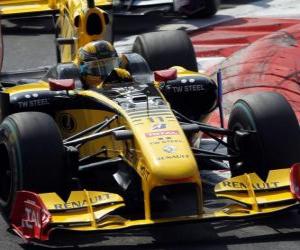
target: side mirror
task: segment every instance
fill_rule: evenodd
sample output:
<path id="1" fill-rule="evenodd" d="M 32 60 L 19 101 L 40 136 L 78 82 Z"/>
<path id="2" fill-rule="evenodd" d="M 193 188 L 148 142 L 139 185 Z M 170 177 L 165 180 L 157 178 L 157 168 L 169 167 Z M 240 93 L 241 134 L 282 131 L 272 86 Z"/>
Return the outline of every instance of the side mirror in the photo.
<path id="1" fill-rule="evenodd" d="M 169 80 L 173 80 L 177 79 L 177 70 L 173 68 L 171 68 L 171 69 L 155 71 L 154 73 L 155 81 L 161 82 L 165 82 Z"/>
<path id="2" fill-rule="evenodd" d="M 49 86 L 51 91 L 70 90 L 74 90 L 75 88 L 75 80 L 73 79 L 53 79 L 49 78 L 48 80 L 49 82 Z"/>

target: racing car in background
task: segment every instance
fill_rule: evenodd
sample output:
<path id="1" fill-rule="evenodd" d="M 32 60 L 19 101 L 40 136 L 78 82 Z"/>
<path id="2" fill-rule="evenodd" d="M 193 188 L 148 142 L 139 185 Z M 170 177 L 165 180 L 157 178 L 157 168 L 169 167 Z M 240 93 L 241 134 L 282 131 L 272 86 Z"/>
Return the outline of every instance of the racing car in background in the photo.
<path id="1" fill-rule="evenodd" d="M 17 80 L 0 77 L 1 88 L 0 95 L 0 205 L 3 215 L 7 217 L 13 231 L 26 240 L 48 242 L 55 239 L 56 233 L 77 232 L 84 234 L 90 232 L 104 233 L 129 228 L 152 226 L 165 223 L 194 223 L 207 220 L 242 218 L 267 214 L 299 206 L 300 142 L 299 126 L 295 115 L 288 102 L 279 94 L 268 92 L 252 94 L 239 99 L 233 106 L 227 128 L 210 126 L 205 122 L 213 110 L 219 108 L 222 117 L 221 76 L 217 82 L 198 71 L 194 51 L 190 40 L 183 30 L 139 35 L 134 43 L 132 52 L 123 55 L 127 62 L 124 66 L 132 76 L 133 80 L 129 82 L 104 82 L 101 88 L 86 89 L 80 78 L 75 56 L 72 61 L 60 63 L 38 80 L 22 79 L 15 73 Z M 206 210 L 205 199 L 200 170 L 222 165 L 223 160 L 229 161 L 232 177 L 215 186 L 215 196 L 233 200 L 229 205 Z M 206 150 L 193 144 L 194 136 L 202 138 L 204 134 L 212 138 L 219 144 L 228 148 L 227 153 Z M 183 209 L 181 204 L 187 204 L 187 200 L 194 201 L 188 209 Z M 83 13 L 91 13 L 87 8 Z M 93 6 L 86 7 L 95 10 Z"/>
<path id="2" fill-rule="evenodd" d="M 83 46 L 90 41 L 103 39 L 112 42 L 113 38 L 112 21 L 111 12 L 112 14 L 112 1 L 102 0 L 91 1 L 73 0 L 50 0 L 38 1 L 22 0 L 24 1 L 7 0 L 0 3 L 0 14 L 2 19 L 16 18 L 20 18 L 28 16 L 40 16 L 47 15 L 52 16 L 54 26 L 56 27 L 56 42 L 57 48 L 56 52 L 57 58 L 57 62 L 69 62 L 74 59 L 76 53 L 79 47 Z M 3 55 L 3 46 L 0 46 L 0 51 Z"/>
<path id="3" fill-rule="evenodd" d="M 171 12 L 192 17 L 208 17 L 214 15 L 217 11 L 220 4 L 220 0 L 132 0 L 96 0 L 95 2 L 96 6 L 110 10 L 118 15 L 143 15 L 155 12 L 162 12 L 166 13 Z M 42 13 L 48 13 L 54 10 L 58 10 L 61 6 L 76 2 L 68 0 L 36 0 L 32 1 L 26 0 L 19 1 L 13 0 L 5 0 L 1 2 L 0 9 L 0 13 L 12 15 L 22 14 L 25 12 L 29 12 L 33 14 Z M 85 1 L 76 1 L 80 4 L 85 3 Z"/>
<path id="4" fill-rule="evenodd" d="M 55 26 L 57 26 L 57 62 L 67 62 L 73 59 L 78 48 L 91 41 L 104 39 L 113 42 L 114 31 L 113 22 L 113 14 L 118 15 L 131 15 L 133 14 L 142 15 L 153 12 L 170 13 L 175 13 L 192 17 L 205 17 L 210 16 L 216 13 L 220 4 L 220 0 L 190 0 L 180 1 L 176 0 L 154 1 L 150 0 L 142 1 L 89 0 L 91 1 L 75 0 L 48 0 L 36 1 L 24 0 L 20 1 L 12 0 L 6 0 L 1 2 L 0 7 L 0 14 L 2 18 L 8 18 L 21 17 L 26 15 L 33 16 L 37 16 L 49 14 L 52 15 Z"/>
<path id="5" fill-rule="evenodd" d="M 151 13 L 159 12 L 164 13 L 170 13 L 188 16 L 189 17 L 208 17 L 213 15 L 217 12 L 220 5 L 220 0 L 135 0 L 131 1 L 127 0 L 114 0 L 115 13 L 118 15 L 143 15 Z"/>

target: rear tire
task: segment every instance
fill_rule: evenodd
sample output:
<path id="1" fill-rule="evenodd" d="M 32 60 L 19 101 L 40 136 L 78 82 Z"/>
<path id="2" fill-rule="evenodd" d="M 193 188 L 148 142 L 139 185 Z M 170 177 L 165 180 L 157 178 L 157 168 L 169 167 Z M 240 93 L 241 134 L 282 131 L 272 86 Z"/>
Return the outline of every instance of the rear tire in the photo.
<path id="1" fill-rule="evenodd" d="M 4 119 L 0 127 L 0 157 L 1 161 L 0 170 L 0 207 L 4 212 L 8 213 L 15 199 L 16 191 L 21 190 L 33 191 L 37 193 L 54 192 L 59 192 L 64 191 L 65 176 L 64 173 L 64 149 L 61 136 L 58 127 L 52 118 L 47 114 L 36 112 L 25 112 L 13 114 Z"/>
<path id="2" fill-rule="evenodd" d="M 299 125 L 295 114 L 290 105 L 284 97 L 278 93 L 266 92 L 262 92 L 249 95 L 239 100 L 235 103 L 229 118 L 228 128 L 232 130 L 256 130 L 257 134 L 248 138 L 242 147 L 236 137 L 228 137 L 228 143 L 241 153 L 241 157 L 240 161 L 231 161 L 230 165 L 232 176 L 240 175 L 246 173 L 256 172 L 262 178 L 267 178 L 268 170 L 286 168 L 297 162 L 300 162 L 300 136 Z"/>
<path id="3" fill-rule="evenodd" d="M 194 71 L 198 71 L 198 68 L 195 54 L 193 46 L 189 37 L 184 31 L 180 30 L 173 31 L 154 32 L 141 35 L 137 37 L 133 45 L 133 52 L 141 55 L 148 63 L 152 71 L 161 70 L 169 68 L 173 66 L 181 66 L 189 70 Z"/>

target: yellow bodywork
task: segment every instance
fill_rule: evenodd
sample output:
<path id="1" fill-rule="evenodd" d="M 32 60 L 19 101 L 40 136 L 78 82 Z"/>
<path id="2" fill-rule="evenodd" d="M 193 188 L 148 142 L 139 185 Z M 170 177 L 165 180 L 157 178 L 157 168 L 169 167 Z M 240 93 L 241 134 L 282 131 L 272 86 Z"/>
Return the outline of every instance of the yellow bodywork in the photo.
<path id="1" fill-rule="evenodd" d="M 143 109 L 132 112 L 127 111 L 111 99 L 99 92 L 88 90 L 78 90 L 69 92 L 70 96 L 84 96 L 96 100 L 100 103 L 104 103 L 112 110 L 75 109 L 56 111 L 55 118 L 57 123 L 61 130 L 63 137 L 66 138 L 117 114 L 119 118 L 112 122 L 109 128 L 124 126 L 124 128 L 133 132 L 134 138 L 130 140 L 116 140 L 112 134 L 85 144 L 80 150 L 81 157 L 87 156 L 105 148 L 104 156 L 109 158 L 120 157 L 130 165 L 141 178 L 144 201 L 144 219 L 131 220 L 125 217 L 117 216 L 119 209 L 125 206 L 123 198 L 116 194 L 96 191 L 73 191 L 67 201 L 63 201 L 56 193 L 39 194 L 47 209 L 51 212 L 51 222 L 53 226 L 57 225 L 72 230 L 86 231 L 101 230 L 115 230 L 130 227 L 152 225 L 157 223 L 194 222 L 209 219 L 237 218 L 271 213 L 296 206 L 298 202 L 290 191 L 290 169 L 271 170 L 266 181 L 261 180 L 255 173 L 246 174 L 225 180 L 215 186 L 215 192 L 218 197 L 229 199 L 233 201 L 231 205 L 209 212 L 205 212 L 203 195 L 199 169 L 188 141 L 180 125 L 168 105 L 155 109 L 151 109 L 149 115 Z M 154 219 L 152 215 L 150 194 L 156 187 L 171 186 L 175 184 L 191 184 L 195 186 L 198 209 L 196 213 L 186 216 Z M 49 89 L 48 83 L 43 81 L 9 88 L 4 91 L 12 96 L 23 91 L 38 90 L 45 90 Z M 70 129 L 64 127 L 59 118 L 66 114 L 73 120 L 74 126 Z M 162 122 L 166 124 L 164 128 L 157 131 L 153 130 L 153 125 Z"/>
<path id="2" fill-rule="evenodd" d="M 52 214 L 51 224 L 63 226 L 71 230 L 82 231 L 91 231 L 98 230 L 102 231 L 109 230 L 116 230 L 129 227 L 144 226 L 165 223 L 188 222 L 192 223 L 197 221 L 235 218 L 239 218 L 269 214 L 286 209 L 294 207 L 299 205 L 289 190 L 289 173 L 290 169 L 271 170 L 268 180 L 264 182 L 258 178 L 256 174 L 247 174 L 223 181 L 216 186 L 215 190 L 218 197 L 229 198 L 237 201 L 220 209 L 219 208 L 211 212 L 206 212 L 203 210 L 198 214 L 187 216 L 182 216 L 170 218 L 154 219 L 149 218 L 134 220 L 127 219 L 123 217 L 114 215 L 110 215 L 110 213 L 124 206 L 122 198 L 116 194 L 93 191 L 76 191 L 72 192 L 68 200 L 65 202 L 54 193 L 40 194 L 41 199 Z M 231 193 L 234 195 L 227 195 Z"/>
<path id="3" fill-rule="evenodd" d="M 74 2 L 75 5 L 82 4 L 81 2 L 85 2 L 87 1 L 75 0 L 2 0 L 0 4 L 0 15 L 5 16 L 13 15 L 18 14 L 32 14 L 46 12 L 51 12 L 59 10 L 61 7 L 72 2 Z M 95 0 L 96 7 L 97 6 L 102 7 L 107 6 L 111 6 L 112 4 L 112 0 Z"/>
<path id="4" fill-rule="evenodd" d="M 180 126 L 168 106 L 165 111 L 157 110 L 160 115 L 156 115 L 154 110 L 151 114 L 151 119 L 148 117 L 137 118 L 138 114 L 132 116 L 121 109 L 116 103 L 104 96 L 93 91 L 84 91 L 79 94 L 89 96 L 108 104 L 122 114 L 122 119 L 116 122 L 115 126 L 123 125 L 134 133 L 134 140 L 132 145 L 127 145 L 122 141 L 116 141 L 112 136 L 98 139 L 85 145 L 81 152 L 83 156 L 90 154 L 104 145 L 107 147 L 107 156 L 112 158 L 119 155 L 125 158 L 141 177 L 145 204 L 145 219 L 151 219 L 150 202 L 150 194 L 152 189 L 158 186 L 169 185 L 174 183 L 179 179 L 189 183 L 194 183 L 198 186 L 199 192 L 199 209 L 201 208 L 202 196 L 201 183 L 198 170 L 197 165 L 189 144 Z M 107 117 L 112 117 L 107 112 L 80 110 L 62 111 L 67 112 L 78 122 L 77 130 L 72 132 L 72 134 L 80 131 L 85 128 L 105 119 Z M 153 123 L 152 118 L 158 122 L 162 119 L 166 125 L 166 129 L 159 132 L 159 133 L 168 135 L 168 138 L 163 145 L 159 142 L 159 138 L 152 129 Z M 168 153 L 163 150 L 163 146 L 168 144 L 168 142 L 176 147 L 176 153 Z"/>
<path id="5" fill-rule="evenodd" d="M 265 182 L 253 173 L 240 176 L 225 180 L 215 186 L 215 192 L 218 197 L 229 199 L 234 202 L 226 207 L 209 212 L 205 212 L 202 186 L 199 169 L 188 140 L 183 130 L 168 104 L 158 108 L 149 110 L 144 109 L 128 111 L 100 92 L 89 90 L 75 90 L 69 92 L 70 97 L 75 96 L 87 97 L 100 103 L 104 103 L 110 110 L 85 109 L 63 109 L 55 112 L 54 117 L 60 129 L 64 139 L 98 123 L 106 120 L 118 114 L 118 118 L 110 124 L 110 129 L 122 126 L 133 133 L 133 139 L 117 141 L 112 134 L 89 142 L 80 148 L 80 157 L 91 155 L 103 149 L 99 156 L 110 158 L 120 157 L 140 176 L 144 202 L 144 214 L 143 219 L 133 220 L 116 215 L 119 209 L 125 206 L 123 198 L 117 194 L 105 192 L 84 190 L 71 192 L 70 197 L 65 201 L 55 193 L 38 194 L 51 215 L 51 225 L 72 230 L 84 231 L 103 230 L 114 230 L 131 227 L 151 225 L 159 223 L 194 222 L 209 219 L 218 219 L 253 216 L 271 213 L 298 205 L 298 201 L 294 197 L 290 191 L 289 169 L 272 170 Z M 90 41 L 104 39 L 107 32 L 107 13 L 100 8 L 87 8 L 86 1 L 76 0 L 43 0 L 39 1 L 27 0 L 5 0 L 0 2 L 0 15 L 5 16 L 17 14 L 51 12 L 59 12 L 58 24 L 61 38 L 72 38 L 75 42 L 71 45 L 63 45 L 60 50 L 62 62 L 76 61 L 76 50 Z M 174 185 L 177 184 L 192 184 L 196 189 L 197 212 L 188 216 L 182 216 L 169 218 L 153 219 L 151 208 L 151 193 L 155 188 Z M 3 91 L 11 96 L 24 92 L 37 91 L 50 91 L 48 82 L 42 81 L 9 88 Z M 99 27 L 95 30 L 89 31 L 88 22 L 89 17 L 97 18 Z M 199 73 L 189 71 L 177 66 L 178 76 L 184 76 L 199 75 Z M 97 6 L 111 6 L 113 1 L 95 0 Z M 73 127 L 64 126 L 65 116 L 73 122 Z M 154 126 L 163 123 L 164 127 L 158 130 L 154 130 Z M 153 83 L 159 92 L 159 83 Z"/>
<path id="6" fill-rule="evenodd" d="M 199 216 L 202 212 L 203 200 L 201 182 L 198 167 L 189 143 L 180 125 L 167 104 L 163 109 L 151 110 L 148 116 L 145 112 L 145 109 L 131 113 L 127 112 L 123 109 L 115 102 L 104 95 L 91 90 L 79 90 L 74 92 L 70 92 L 70 95 L 79 95 L 88 97 L 96 100 L 100 103 L 104 103 L 115 111 L 113 112 L 100 110 L 86 109 L 60 110 L 55 115 L 56 122 L 61 129 L 63 137 L 66 138 L 102 121 L 118 113 L 120 118 L 111 123 L 110 128 L 121 126 L 133 132 L 135 138 L 131 141 L 118 141 L 111 135 L 100 138 L 87 143 L 80 150 L 80 156 L 83 157 L 92 154 L 105 147 L 105 157 L 112 158 L 120 156 L 131 166 L 132 166 L 141 178 L 144 197 L 145 209 L 145 218 L 150 221 L 151 217 L 150 192 L 156 187 L 171 185 L 178 183 L 193 183 L 197 190 L 198 210 Z M 49 84 L 45 82 L 40 82 L 8 88 L 4 92 L 11 95 L 19 93 L 23 91 L 31 91 L 45 90 Z M 67 129 L 63 126 L 61 117 L 66 115 L 74 121 L 74 126 L 71 130 Z M 165 128 L 158 131 L 153 130 L 154 125 L 162 122 L 165 124 Z M 171 151 L 167 147 L 172 144 Z M 160 141 L 164 138 L 163 142 Z"/>
<path id="7" fill-rule="evenodd" d="M 215 191 L 217 197 L 221 197 L 231 199 L 250 207 L 253 212 L 261 212 L 266 206 L 272 207 L 276 207 L 280 203 L 294 203 L 295 199 L 293 195 L 290 191 L 290 169 L 283 169 L 273 170 L 269 172 L 268 178 L 264 181 L 259 178 L 256 173 L 246 174 L 229 179 L 225 180 L 217 185 L 216 184 Z"/>
<path id="8" fill-rule="evenodd" d="M 111 18 L 107 12 L 102 9 L 112 9 L 112 0 L 95 0 L 95 7 L 88 8 L 86 0 L 5 0 L 0 2 L 0 16 L 2 17 L 31 15 L 31 16 L 52 13 L 54 17 L 58 16 L 57 22 L 58 38 L 69 39 L 73 40 L 73 44 L 67 44 L 59 45 L 60 57 L 60 62 L 69 62 L 75 59 L 78 48 L 83 46 L 90 41 L 101 40 L 110 40 L 111 32 Z"/>
<path id="9" fill-rule="evenodd" d="M 108 27 L 110 27 L 110 22 L 108 14 L 103 10 L 102 11 L 101 7 L 112 5 L 107 1 L 100 1 L 96 2 L 96 6 L 100 6 L 100 8 L 96 7 L 92 8 L 88 8 L 85 1 L 77 0 L 69 0 L 63 4 L 59 8 L 60 12 L 58 20 L 58 26 L 60 31 L 59 38 L 65 38 L 74 39 L 74 44 L 70 45 L 64 45 L 60 46 L 61 62 L 69 62 L 75 59 L 77 50 L 86 44 L 91 41 L 100 40 L 106 40 L 109 36 L 107 33 L 112 31 L 108 31 Z"/>

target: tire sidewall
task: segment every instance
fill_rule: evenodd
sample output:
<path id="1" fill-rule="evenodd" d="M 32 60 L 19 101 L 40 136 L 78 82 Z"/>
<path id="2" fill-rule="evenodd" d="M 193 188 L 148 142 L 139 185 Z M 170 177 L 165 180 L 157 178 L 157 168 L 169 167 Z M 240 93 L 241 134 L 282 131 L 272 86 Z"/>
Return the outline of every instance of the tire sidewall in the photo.
<path id="1" fill-rule="evenodd" d="M 251 138 L 248 144 L 247 150 L 239 148 L 236 135 L 228 138 L 228 143 L 231 145 L 241 153 L 242 164 L 239 168 L 236 161 L 230 161 L 230 167 L 232 176 L 236 176 L 242 174 L 246 172 L 254 172 L 258 170 L 256 165 L 260 164 L 263 160 L 262 154 L 263 150 L 260 139 L 259 135 L 255 135 L 257 136 Z M 234 131 L 241 130 L 239 131 L 246 130 L 255 131 L 257 130 L 255 122 L 253 119 L 253 115 L 250 108 L 245 101 L 239 99 L 235 104 L 230 116 L 228 124 L 229 129 Z M 251 147 L 251 145 L 256 145 L 256 147 Z M 229 150 L 230 154 L 234 152 Z"/>
<path id="2" fill-rule="evenodd" d="M 34 112 L 28 112 L 24 113 L 17 113 L 9 116 L 4 120 L 0 126 L 1 133 L 0 140 L 0 144 L 4 145 L 6 149 L 11 171 L 11 189 L 7 201 L 1 200 L 0 205 L 4 211 L 9 211 L 13 203 L 17 191 L 24 190 L 40 193 L 57 192 L 55 193 L 66 192 L 66 177 L 65 160 L 64 156 L 65 152 L 59 130 L 54 120 L 48 115 L 44 113 Z"/>
<path id="3" fill-rule="evenodd" d="M 300 138 L 299 123 L 291 106 L 287 100 L 281 95 L 275 92 L 256 92 L 258 93 L 248 95 L 239 100 L 235 103 L 229 119 L 228 128 L 233 130 L 238 129 L 238 123 L 243 124 L 240 128 L 247 130 L 253 130 L 256 132 L 249 135 L 248 139 L 246 138 L 243 148 L 240 152 L 240 161 L 245 168 L 240 168 L 239 174 L 255 172 L 263 179 L 267 177 L 270 170 L 286 168 L 297 162 L 300 162 Z M 228 141 L 230 145 L 235 146 L 232 137 L 228 137 Z M 235 166 L 231 164 L 232 174 L 236 175 Z"/>
<path id="4" fill-rule="evenodd" d="M 11 173 L 11 186 L 7 201 L 0 199 L 0 206 L 6 214 L 8 213 L 15 198 L 15 195 L 18 190 L 22 189 L 23 181 L 21 177 L 22 167 L 22 157 L 18 138 L 19 138 L 17 129 L 12 119 L 8 119 L 4 121 L 1 125 L 0 138 L 0 144 L 4 144 L 7 150 Z"/>

